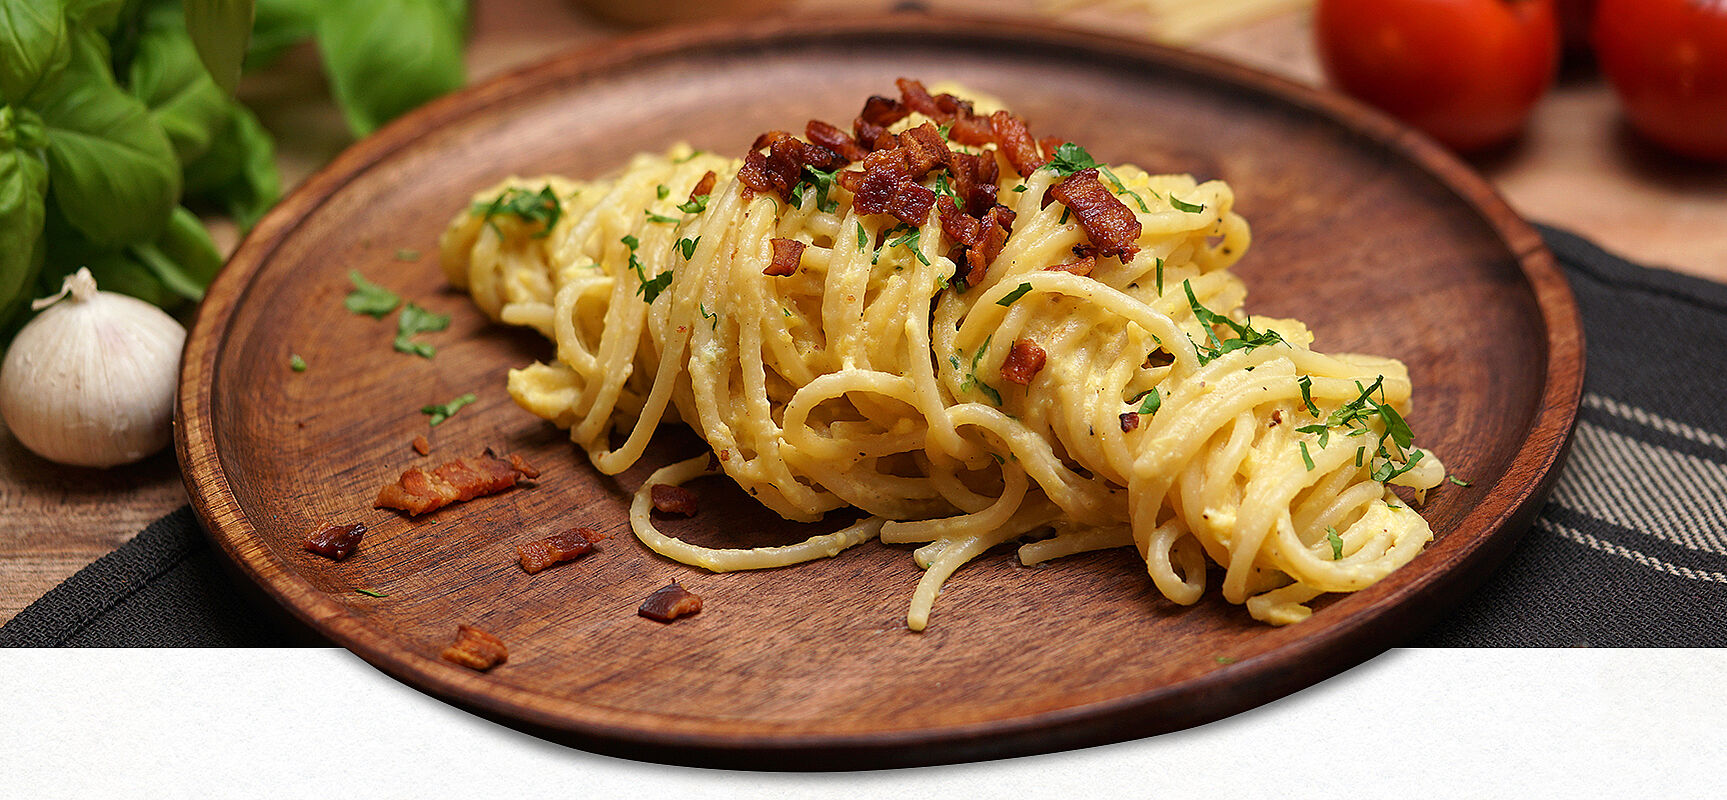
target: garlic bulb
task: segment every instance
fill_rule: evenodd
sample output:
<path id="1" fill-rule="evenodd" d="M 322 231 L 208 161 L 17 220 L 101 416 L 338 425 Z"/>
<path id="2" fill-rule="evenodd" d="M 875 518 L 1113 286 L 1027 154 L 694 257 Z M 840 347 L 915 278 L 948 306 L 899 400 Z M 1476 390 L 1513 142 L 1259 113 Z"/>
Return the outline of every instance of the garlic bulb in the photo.
<path id="1" fill-rule="evenodd" d="M 33 309 L 46 308 L 16 335 L 0 368 L 0 414 L 17 439 L 35 453 L 53 461 L 80 466 L 105 467 L 137 461 L 160 450 L 169 442 L 179 360 L 187 332 L 167 313 L 137 298 L 99 290 L 89 271 L 83 268 L 67 278 L 59 294 L 33 302 Z"/>

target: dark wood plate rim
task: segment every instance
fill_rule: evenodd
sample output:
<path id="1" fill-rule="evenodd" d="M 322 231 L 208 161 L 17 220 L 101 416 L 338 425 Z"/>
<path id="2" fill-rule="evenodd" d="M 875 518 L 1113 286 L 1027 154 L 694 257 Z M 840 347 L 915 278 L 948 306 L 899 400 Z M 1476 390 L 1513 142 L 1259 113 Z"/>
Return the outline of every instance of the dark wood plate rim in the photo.
<path id="1" fill-rule="evenodd" d="M 1430 623 L 1439 611 L 1423 599 L 1466 592 L 1494 568 L 1533 521 L 1571 439 L 1582 388 L 1583 338 L 1575 300 L 1540 237 L 1467 165 L 1424 136 L 1352 100 L 1219 59 L 1140 41 L 1023 22 L 903 14 L 852 18 L 733 21 L 645 33 L 522 68 L 430 103 L 351 147 L 293 191 L 255 227 L 211 286 L 187 340 L 176 410 L 176 449 L 193 506 L 220 550 L 253 582 L 301 621 L 401 681 L 498 721 L 586 748 L 650 760 L 718 766 L 790 769 L 884 767 L 1001 757 L 1099 744 L 1185 728 L 1229 716 L 1303 688 L 1375 655 Z M 1516 259 L 1542 314 L 1547 350 L 1539 408 L 1512 465 L 1453 532 L 1423 552 L 1424 568 L 1399 570 L 1378 584 L 1333 603 L 1335 622 L 1318 635 L 1177 684 L 1083 706 L 965 726 L 841 735 L 806 729 L 757 736 L 719 735 L 683 721 L 589 707 L 491 683 L 484 676 L 394 645 L 391 633 L 365 621 L 268 557 L 228 482 L 228 468 L 217 455 L 212 393 L 227 330 L 259 270 L 317 208 L 353 179 L 430 130 L 519 98 L 560 89 L 615 69 L 686 50 L 767 48 L 777 41 L 853 41 L 885 36 L 904 40 L 1024 42 L 1183 73 L 1266 95 L 1351 128 L 1369 144 L 1422 169 L 1482 218 Z"/>

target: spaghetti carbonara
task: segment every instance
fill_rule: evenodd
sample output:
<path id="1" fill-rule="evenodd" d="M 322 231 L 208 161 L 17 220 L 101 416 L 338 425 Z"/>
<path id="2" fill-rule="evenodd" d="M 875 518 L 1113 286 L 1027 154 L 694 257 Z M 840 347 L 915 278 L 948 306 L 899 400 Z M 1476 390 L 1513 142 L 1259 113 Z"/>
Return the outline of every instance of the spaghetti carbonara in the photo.
<path id="1" fill-rule="evenodd" d="M 443 270 L 493 319 L 534 328 L 557 343 L 556 360 L 511 371 L 508 390 L 520 406 L 566 429 L 602 473 L 617 474 L 638 461 L 658 424 L 678 420 L 695 429 L 714 451 L 658 470 L 635 496 L 630 522 L 645 545 L 674 560 L 716 571 L 778 567 L 829 556 L 870 539 L 909 545 L 923 575 L 910 600 L 908 627 L 923 630 L 943 582 L 989 548 L 1015 540 L 1025 565 L 1086 551 L 1134 546 L 1161 594 L 1181 605 L 1198 601 L 1216 564 L 1223 597 L 1271 625 L 1303 620 L 1317 595 L 1361 590 L 1411 560 L 1432 536 L 1427 523 L 1387 488 L 1396 483 L 1422 493 L 1444 479 L 1439 460 L 1414 448 L 1406 422 L 1412 388 L 1403 364 L 1388 358 L 1315 352 L 1300 321 L 1246 316 L 1244 284 L 1229 271 L 1250 243 L 1227 184 L 1096 163 L 1075 143 L 1030 140 L 1022 121 L 987 100 L 968 102 L 901 80 L 902 99 L 872 98 L 849 134 L 813 121 L 803 137 L 765 134 L 744 161 L 678 147 L 663 155 L 639 155 L 615 176 L 588 181 L 513 178 L 478 194 L 441 239 Z M 852 526 L 790 546 L 732 550 L 702 548 L 659 532 L 650 513 L 649 486 L 686 483 L 714 466 L 785 519 L 810 521 L 849 505 L 868 515 Z"/>

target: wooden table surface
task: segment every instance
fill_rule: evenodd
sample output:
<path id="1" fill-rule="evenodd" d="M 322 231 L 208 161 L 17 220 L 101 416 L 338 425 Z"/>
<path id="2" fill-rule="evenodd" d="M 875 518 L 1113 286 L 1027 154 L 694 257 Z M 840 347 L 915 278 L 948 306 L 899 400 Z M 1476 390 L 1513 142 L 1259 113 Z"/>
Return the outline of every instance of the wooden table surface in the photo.
<path id="1" fill-rule="evenodd" d="M 1472 160 L 1526 218 L 1570 228 L 1636 261 L 1727 282 L 1727 170 L 1674 159 L 1639 142 L 1625 127 L 1611 92 L 1599 78 L 1583 70 L 1566 75 L 1537 109 L 1524 139 L 1507 150 Z M 150 522 L 187 501 L 171 450 L 124 469 L 92 470 L 55 466 L 24 450 L 0 423 L 0 624 L 82 567 L 128 540 Z M 329 103 L 314 52 L 307 46 L 264 73 L 248 76 L 240 93 L 278 140 L 279 156 L 289 186 L 332 157 L 348 143 L 339 112 Z M 469 59 L 471 80 L 480 80 L 557 52 L 625 34 L 629 29 L 595 19 L 569 0 L 496 0 L 475 4 Z M 1307 82 L 1323 82 L 1310 37 L 1311 14 L 1298 8 L 1261 19 L 1242 21 L 1192 41 L 1194 48 Z M 1050 0 L 975 0 L 914 4 L 859 0 L 805 0 L 788 4 L 783 14 L 829 14 L 919 5 L 975 14 L 1005 6 L 1017 13 L 1121 34 L 1152 33 L 1154 21 L 1143 12 L 1099 5 L 1056 11 Z"/>

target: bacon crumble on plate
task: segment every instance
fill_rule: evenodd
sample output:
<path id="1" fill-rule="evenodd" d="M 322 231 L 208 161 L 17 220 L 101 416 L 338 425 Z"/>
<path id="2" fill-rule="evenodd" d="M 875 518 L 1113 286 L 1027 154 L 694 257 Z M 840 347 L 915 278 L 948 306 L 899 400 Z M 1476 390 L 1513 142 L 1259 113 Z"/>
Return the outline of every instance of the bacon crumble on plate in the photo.
<path id="1" fill-rule="evenodd" d="M 763 274 L 777 277 L 790 276 L 797 271 L 806 244 L 799 241 L 783 238 L 774 238 L 769 241 L 772 248 L 772 260 L 768 267 L 763 269 Z"/>
<path id="2" fill-rule="evenodd" d="M 663 623 L 669 623 L 678 618 L 700 612 L 702 608 L 702 598 L 690 592 L 675 582 L 656 591 L 647 598 L 638 609 L 638 615 Z"/>
<path id="3" fill-rule="evenodd" d="M 665 484 L 654 484 L 650 490 L 651 499 L 655 510 L 665 514 L 674 514 L 693 517 L 698 511 L 698 495 L 693 491 L 680 486 Z"/>
<path id="4" fill-rule="evenodd" d="M 458 628 L 456 640 L 449 646 L 443 649 L 440 655 L 445 660 L 482 672 L 507 661 L 508 651 L 503 642 L 495 636 L 487 632 L 469 625 L 461 624 Z"/>
<path id="5" fill-rule="evenodd" d="M 1142 229 L 1142 224 L 1129 207 L 1099 182 L 1097 168 L 1086 168 L 1074 172 L 1061 182 L 1049 188 L 1048 195 L 1067 206 L 1096 248 L 1096 255 L 1117 256 L 1124 261 L 1131 260 L 1138 250 L 1136 243 Z"/>
<path id="6" fill-rule="evenodd" d="M 304 550 L 338 561 L 343 560 L 356 549 L 367 530 L 363 523 L 349 523 L 330 525 L 308 536 L 302 545 Z"/>
<path id="7" fill-rule="evenodd" d="M 517 549 L 519 563 L 522 569 L 529 574 L 534 574 L 549 567 L 576 559 L 594 550 L 595 543 L 604 539 L 606 535 L 584 527 L 577 527 L 552 536 L 520 545 Z"/>
<path id="8" fill-rule="evenodd" d="M 523 478 L 537 478 L 540 473 L 517 455 L 499 458 L 489 449 L 475 458 L 459 458 L 428 471 L 417 467 L 405 471 L 397 482 L 382 487 L 373 506 L 401 510 L 412 516 L 418 516 L 453 503 L 502 492 L 514 487 Z"/>

